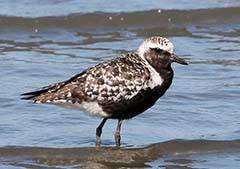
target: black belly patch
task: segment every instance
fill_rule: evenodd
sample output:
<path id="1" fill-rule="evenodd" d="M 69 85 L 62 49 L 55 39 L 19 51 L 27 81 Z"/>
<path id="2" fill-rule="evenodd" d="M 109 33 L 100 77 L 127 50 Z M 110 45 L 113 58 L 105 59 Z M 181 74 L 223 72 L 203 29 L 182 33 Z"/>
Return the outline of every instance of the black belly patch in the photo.
<path id="1" fill-rule="evenodd" d="M 103 105 L 103 111 L 110 115 L 110 117 L 108 118 L 119 119 L 128 119 L 133 117 L 143 112 L 149 108 L 154 105 L 154 104 L 158 99 L 160 97 L 166 92 L 162 90 L 160 90 L 160 87 L 154 87 L 156 88 L 152 89 L 149 88 L 145 90 L 142 90 L 136 95 L 132 98 L 127 100 L 127 99 L 122 100 L 119 102 L 110 103 Z"/>

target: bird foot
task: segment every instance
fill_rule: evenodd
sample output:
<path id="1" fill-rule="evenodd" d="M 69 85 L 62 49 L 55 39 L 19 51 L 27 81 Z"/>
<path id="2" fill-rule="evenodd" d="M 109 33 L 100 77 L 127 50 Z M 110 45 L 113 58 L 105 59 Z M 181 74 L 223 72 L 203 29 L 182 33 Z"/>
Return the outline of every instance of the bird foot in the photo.
<path id="1" fill-rule="evenodd" d="M 96 147 L 100 147 L 101 145 L 101 140 L 99 136 L 96 136 Z"/>

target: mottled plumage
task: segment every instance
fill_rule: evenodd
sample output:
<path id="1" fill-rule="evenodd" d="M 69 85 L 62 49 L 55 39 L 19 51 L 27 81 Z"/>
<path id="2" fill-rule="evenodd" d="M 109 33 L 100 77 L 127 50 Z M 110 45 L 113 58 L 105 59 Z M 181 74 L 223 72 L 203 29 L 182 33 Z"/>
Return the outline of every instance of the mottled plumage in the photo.
<path id="1" fill-rule="evenodd" d="M 153 105 L 166 91 L 172 83 L 173 71 L 170 64 L 174 61 L 183 64 L 187 64 L 184 60 L 179 58 L 173 54 L 173 44 L 168 39 L 160 37 L 152 37 L 144 41 L 137 52 L 131 52 L 120 56 L 112 60 L 97 64 L 97 65 L 86 70 L 68 80 L 45 87 L 38 91 L 22 94 L 25 95 L 24 99 L 32 99 L 34 103 L 47 103 L 54 104 L 69 108 L 79 109 L 91 115 L 103 117 L 104 119 L 98 128 L 97 133 L 97 144 L 100 144 L 100 130 L 108 118 L 119 119 L 119 123 L 118 127 L 119 131 L 119 139 L 120 137 L 120 128 L 122 120 L 131 118 L 141 113 Z M 116 144 L 118 142 L 116 137 Z"/>

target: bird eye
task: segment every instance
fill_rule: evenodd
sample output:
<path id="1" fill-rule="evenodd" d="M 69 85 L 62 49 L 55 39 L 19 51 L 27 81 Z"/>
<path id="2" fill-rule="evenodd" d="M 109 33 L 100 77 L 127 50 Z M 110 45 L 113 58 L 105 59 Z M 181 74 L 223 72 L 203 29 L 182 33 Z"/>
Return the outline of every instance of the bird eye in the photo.
<path id="1" fill-rule="evenodd" d="M 160 53 L 163 51 L 162 49 L 158 48 L 154 48 L 155 52 Z"/>

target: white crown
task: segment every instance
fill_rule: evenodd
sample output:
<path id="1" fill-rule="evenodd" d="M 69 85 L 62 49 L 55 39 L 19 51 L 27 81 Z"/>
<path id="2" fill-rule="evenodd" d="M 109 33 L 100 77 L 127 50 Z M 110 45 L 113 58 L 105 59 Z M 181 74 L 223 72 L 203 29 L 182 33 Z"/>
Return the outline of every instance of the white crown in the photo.
<path id="1" fill-rule="evenodd" d="M 142 57 L 144 53 L 151 48 L 159 48 L 163 50 L 167 51 L 172 54 L 173 54 L 174 48 L 173 44 L 166 38 L 157 36 L 153 36 L 155 37 L 151 37 L 145 40 L 144 41 L 140 46 L 138 50 L 139 53 Z"/>

